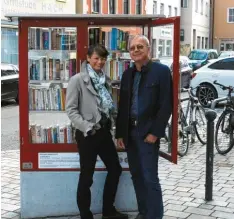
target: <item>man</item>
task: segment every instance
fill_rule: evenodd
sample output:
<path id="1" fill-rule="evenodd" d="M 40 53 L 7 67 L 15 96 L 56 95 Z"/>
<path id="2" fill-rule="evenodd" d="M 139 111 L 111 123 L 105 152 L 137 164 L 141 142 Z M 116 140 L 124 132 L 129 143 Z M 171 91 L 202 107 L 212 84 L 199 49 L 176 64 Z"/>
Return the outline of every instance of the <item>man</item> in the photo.
<path id="1" fill-rule="evenodd" d="M 166 66 L 159 63 L 150 61 L 150 48 L 149 41 L 144 35 L 137 35 L 131 40 L 129 48 L 130 55 L 135 65 L 124 72 L 121 83 L 119 108 L 116 127 L 116 135 L 118 147 L 126 148 L 128 157 L 129 165 L 137 200 L 139 213 L 136 219 L 163 219 L 163 204 L 161 188 L 158 176 L 158 168 L 159 150 L 160 138 L 164 136 L 166 125 L 172 112 L 172 79 L 170 69 Z"/>
<path id="2" fill-rule="evenodd" d="M 102 219 L 127 219 L 128 215 L 119 212 L 115 209 L 114 204 L 116 194 L 120 175 L 121 175 L 122 169 L 119 162 L 117 151 L 110 132 L 112 114 L 114 109 L 113 101 L 109 92 L 110 85 L 110 81 L 102 70 L 107 60 L 108 52 L 104 46 L 100 45 L 93 45 L 88 49 L 87 58 L 87 62 L 82 63 L 81 72 L 73 76 L 70 80 L 67 88 L 66 103 L 66 112 L 71 121 L 76 128 L 76 138 L 80 159 L 80 175 L 77 192 L 77 202 L 80 213 L 81 219 L 93 219 L 93 215 L 90 210 L 91 200 L 91 193 L 90 188 L 93 182 L 93 175 L 98 154 L 106 166 L 107 171 L 107 175 L 104 188 L 103 197 L 103 206 L 102 210 L 103 214 Z"/>

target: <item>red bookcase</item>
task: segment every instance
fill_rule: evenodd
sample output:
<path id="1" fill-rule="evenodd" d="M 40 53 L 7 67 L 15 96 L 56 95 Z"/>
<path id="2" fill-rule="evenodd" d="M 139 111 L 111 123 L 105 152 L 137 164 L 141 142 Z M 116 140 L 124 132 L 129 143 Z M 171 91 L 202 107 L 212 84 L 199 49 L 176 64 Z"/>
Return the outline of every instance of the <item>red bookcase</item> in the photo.
<path id="1" fill-rule="evenodd" d="M 12 20 L 17 19 L 19 24 L 19 67 L 20 75 L 19 79 L 20 139 L 20 153 L 21 160 L 20 165 L 21 171 L 75 171 L 79 170 L 79 157 L 77 151 L 77 146 L 72 137 L 72 127 L 64 110 L 65 104 L 66 87 L 70 77 L 80 71 L 81 63 L 86 59 L 86 55 L 89 44 L 98 42 L 104 44 L 110 51 L 110 56 L 105 67 L 109 75 L 113 80 L 113 94 L 115 101 L 118 101 L 119 82 L 121 78 L 121 72 L 131 64 L 128 52 L 128 42 L 131 36 L 135 34 L 144 34 L 148 36 L 151 41 L 155 28 L 161 28 L 167 30 L 171 33 L 172 46 L 173 54 L 173 83 L 174 103 L 172 119 L 172 148 L 168 151 L 168 146 L 166 142 L 161 148 L 160 155 L 173 163 L 177 163 L 177 126 L 179 70 L 179 43 L 180 21 L 180 17 L 166 18 L 154 15 L 77 15 L 31 15 L 18 15 L 10 14 L 6 16 Z M 127 162 L 125 152 L 118 149 L 121 161 L 124 162 L 123 169 L 128 170 Z M 97 171 L 105 170 L 104 166 L 98 160 L 96 168 Z"/>

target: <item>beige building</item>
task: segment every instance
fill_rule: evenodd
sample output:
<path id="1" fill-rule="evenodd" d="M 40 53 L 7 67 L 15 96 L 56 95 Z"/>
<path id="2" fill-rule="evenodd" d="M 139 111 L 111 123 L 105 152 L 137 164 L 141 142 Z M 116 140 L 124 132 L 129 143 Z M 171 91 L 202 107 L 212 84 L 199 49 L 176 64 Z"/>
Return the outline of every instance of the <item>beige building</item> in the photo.
<path id="1" fill-rule="evenodd" d="M 214 26 L 213 33 L 213 47 L 219 51 L 230 50 L 234 51 L 234 1 L 232 0 L 214 0 L 214 9 L 213 28 Z"/>

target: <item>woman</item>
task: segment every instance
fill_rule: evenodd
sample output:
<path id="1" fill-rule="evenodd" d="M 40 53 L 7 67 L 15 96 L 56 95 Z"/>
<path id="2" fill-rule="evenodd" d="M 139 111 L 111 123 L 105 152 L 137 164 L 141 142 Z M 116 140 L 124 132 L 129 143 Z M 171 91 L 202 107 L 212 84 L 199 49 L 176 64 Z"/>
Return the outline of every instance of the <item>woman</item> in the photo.
<path id="1" fill-rule="evenodd" d="M 100 45 L 93 45 L 88 49 L 87 62 L 82 63 L 81 72 L 73 76 L 70 80 L 67 88 L 66 103 L 66 111 L 69 118 L 76 128 L 76 140 L 79 148 L 80 162 L 80 175 L 77 192 L 77 203 L 80 211 L 81 219 L 94 219 L 91 210 L 90 212 L 91 196 L 90 188 L 93 182 L 93 175 L 95 168 L 96 159 L 98 154 L 105 165 L 108 172 L 105 183 L 103 195 L 103 219 L 126 219 L 128 216 L 117 211 L 114 206 L 114 202 L 120 175 L 121 175 L 122 169 L 119 163 L 118 155 L 110 132 L 111 124 L 111 115 L 114 109 L 112 97 L 108 91 L 110 83 L 102 69 L 104 67 L 108 54 L 108 52 L 104 46 Z"/>

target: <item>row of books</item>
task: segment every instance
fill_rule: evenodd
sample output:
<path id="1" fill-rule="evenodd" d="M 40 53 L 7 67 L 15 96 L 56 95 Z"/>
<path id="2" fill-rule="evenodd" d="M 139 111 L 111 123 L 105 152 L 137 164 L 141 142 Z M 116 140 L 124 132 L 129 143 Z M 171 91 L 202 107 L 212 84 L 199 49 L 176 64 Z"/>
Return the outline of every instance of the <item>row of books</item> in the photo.
<path id="1" fill-rule="evenodd" d="M 53 125 L 49 127 L 44 127 L 40 125 L 36 124 L 37 125 L 34 124 L 30 125 L 29 134 L 29 138 L 31 143 L 75 143 L 74 138 L 74 129 L 71 124 L 67 124 L 63 126 L 55 125 Z"/>
<path id="2" fill-rule="evenodd" d="M 111 31 L 103 31 L 102 28 L 90 28 L 89 31 L 89 45 L 98 44 L 100 44 L 104 45 L 107 49 L 112 50 L 118 50 L 127 51 L 129 42 L 130 34 L 128 31 L 123 31 L 117 28 L 111 28 Z"/>
<path id="3" fill-rule="evenodd" d="M 133 64 L 134 63 L 129 60 L 120 60 L 110 59 L 109 61 L 108 59 L 104 67 L 104 71 L 111 80 L 121 80 L 123 72 L 127 69 L 133 65 Z"/>
<path id="4" fill-rule="evenodd" d="M 36 50 L 75 50 L 76 48 L 76 32 L 74 31 L 68 31 L 68 29 L 64 28 L 30 28 L 28 33 L 29 37 L 28 44 L 29 49 L 31 50 L 35 49 Z"/>
<path id="5" fill-rule="evenodd" d="M 69 59 L 65 60 L 50 58 L 45 57 L 47 56 L 41 56 L 37 57 L 31 57 L 29 60 L 29 74 L 30 80 L 59 80 L 68 81 L 70 77 L 71 77 L 76 74 L 76 59 Z"/>
<path id="6" fill-rule="evenodd" d="M 29 90 L 29 110 L 33 111 L 34 110 L 40 110 L 53 111 L 51 110 L 59 111 L 63 111 L 66 109 L 65 108 L 66 88 L 61 88 L 60 86 L 56 86 L 53 88 L 41 88 L 41 89 L 30 87 Z"/>

